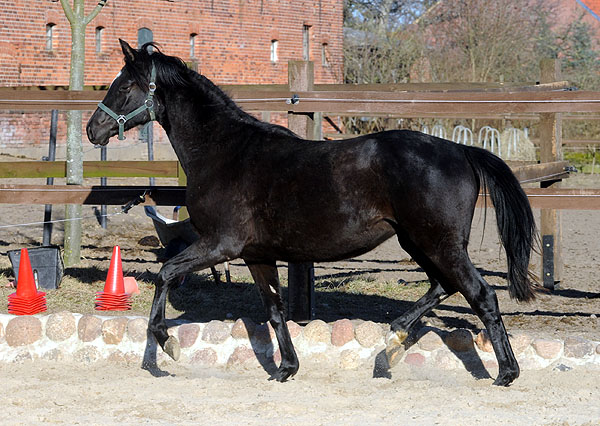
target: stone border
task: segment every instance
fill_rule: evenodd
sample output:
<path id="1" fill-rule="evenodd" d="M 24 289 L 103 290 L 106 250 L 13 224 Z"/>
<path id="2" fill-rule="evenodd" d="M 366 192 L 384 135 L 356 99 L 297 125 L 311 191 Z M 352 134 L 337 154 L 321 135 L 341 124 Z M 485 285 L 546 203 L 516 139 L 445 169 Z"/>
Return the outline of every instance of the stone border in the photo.
<path id="1" fill-rule="evenodd" d="M 141 364 L 146 348 L 147 319 L 142 317 L 85 315 L 63 312 L 49 315 L 19 316 L 0 314 L 0 362 L 22 362 L 36 359 L 90 363 L 102 360 L 131 364 Z M 239 319 L 234 322 L 211 321 L 207 323 L 180 323 L 169 328 L 169 333 L 178 337 L 181 345 L 181 357 L 178 363 L 215 367 L 256 367 L 280 362 L 280 355 L 272 326 L 268 324 L 256 324 L 248 319 Z M 384 337 L 390 327 L 367 321 L 342 319 L 329 324 L 317 319 L 302 327 L 290 320 L 288 326 L 301 363 L 307 360 L 334 365 L 341 369 L 372 368 L 376 355 L 384 349 Z M 423 327 L 402 356 L 401 362 L 416 367 L 428 366 L 445 369 L 492 370 L 497 369 L 496 359 L 485 330 L 474 336 L 469 330 L 459 329 L 449 332 L 431 327 Z M 512 347 L 523 371 L 557 366 L 562 369 L 585 365 L 600 365 L 600 343 L 573 336 L 563 340 L 536 338 L 522 333 L 510 337 Z M 160 365 L 173 361 L 158 348 L 155 355 Z"/>

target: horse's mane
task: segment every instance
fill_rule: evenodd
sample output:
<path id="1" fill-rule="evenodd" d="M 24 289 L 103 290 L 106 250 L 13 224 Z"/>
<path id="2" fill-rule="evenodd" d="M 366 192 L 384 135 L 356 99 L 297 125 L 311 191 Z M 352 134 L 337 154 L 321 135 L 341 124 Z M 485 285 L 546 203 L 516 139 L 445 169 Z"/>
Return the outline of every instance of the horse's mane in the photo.
<path id="1" fill-rule="evenodd" d="M 147 42 L 139 49 L 135 65 L 126 59 L 126 68 L 139 86 L 147 90 L 148 86 L 148 76 L 143 72 L 153 63 L 156 68 L 157 84 L 163 87 L 188 89 L 190 93 L 201 92 L 212 106 L 226 109 L 228 113 L 232 114 L 242 120 L 265 124 L 245 112 L 222 90 L 210 80 L 204 76 L 188 68 L 184 61 L 180 58 L 163 54 L 156 42 Z M 141 68 L 138 61 L 143 61 Z"/>

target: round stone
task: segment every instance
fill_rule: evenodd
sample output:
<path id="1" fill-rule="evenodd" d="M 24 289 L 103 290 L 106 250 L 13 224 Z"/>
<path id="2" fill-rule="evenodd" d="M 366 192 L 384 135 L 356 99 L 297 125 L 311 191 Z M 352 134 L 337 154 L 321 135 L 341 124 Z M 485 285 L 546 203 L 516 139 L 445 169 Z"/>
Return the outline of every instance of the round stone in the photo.
<path id="1" fill-rule="evenodd" d="M 236 339 L 249 339 L 254 332 L 256 325 L 251 318 L 239 318 L 234 324 L 231 331 L 231 336 Z"/>
<path id="2" fill-rule="evenodd" d="M 121 364 L 125 364 L 126 362 L 125 355 L 122 351 L 118 350 L 117 350 L 113 352 L 108 356 L 107 361 L 111 363 Z"/>
<path id="3" fill-rule="evenodd" d="M 59 342 L 67 339 L 75 333 L 77 328 L 75 318 L 70 312 L 62 312 L 50 315 L 46 324 L 46 336 L 51 340 Z"/>
<path id="4" fill-rule="evenodd" d="M 40 320 L 33 316 L 18 316 L 9 321 L 6 327 L 5 336 L 7 344 L 12 347 L 28 345 L 33 343 L 40 339 L 42 335 L 42 325 Z"/>
<path id="5" fill-rule="evenodd" d="M 574 358 L 583 358 L 594 353 L 594 348 L 593 344 L 589 341 L 581 337 L 567 337 L 564 342 L 564 356 Z"/>
<path id="6" fill-rule="evenodd" d="M 119 317 L 106 320 L 102 325 L 102 333 L 103 339 L 106 344 L 113 345 L 118 345 L 122 340 L 124 336 L 127 325 L 129 320 L 125 317 Z"/>
<path id="7" fill-rule="evenodd" d="M 230 356 L 227 363 L 227 367 L 236 367 L 243 366 L 249 364 L 254 364 L 259 365 L 258 360 L 255 353 L 252 349 L 245 346 L 237 346 L 234 350 Z"/>
<path id="8" fill-rule="evenodd" d="M 287 324 L 288 328 L 291 338 L 294 339 L 301 335 L 302 331 L 302 327 L 293 321 L 288 319 Z"/>
<path id="9" fill-rule="evenodd" d="M 199 365 L 204 366 L 212 366 L 216 364 L 217 360 L 217 355 L 216 351 L 211 348 L 202 349 L 194 352 L 190 358 L 190 363 Z"/>
<path id="10" fill-rule="evenodd" d="M 453 370 L 458 368 L 463 365 L 458 358 L 448 349 L 443 349 L 435 352 L 432 357 L 433 365 L 439 368 L 446 370 Z"/>
<path id="11" fill-rule="evenodd" d="M 458 352 L 466 352 L 470 351 L 474 349 L 473 337 L 470 331 L 466 329 L 458 329 L 454 330 L 447 335 L 445 341 L 447 346 L 452 350 Z"/>
<path id="12" fill-rule="evenodd" d="M 125 356 L 125 360 L 128 366 L 129 365 L 141 365 L 143 361 L 143 357 L 138 354 L 134 352 L 128 352 L 123 356 Z"/>
<path id="13" fill-rule="evenodd" d="M 431 330 L 427 332 L 422 336 L 418 339 L 418 345 L 421 350 L 428 351 L 433 351 L 441 348 L 444 344 L 442 337 L 436 332 Z"/>
<path id="14" fill-rule="evenodd" d="M 45 352 L 41 355 L 41 359 L 51 361 L 64 361 L 66 358 L 65 353 L 61 350 L 57 348 L 55 348 Z"/>
<path id="15" fill-rule="evenodd" d="M 521 354 L 532 342 L 532 337 L 528 335 L 524 334 L 518 334 L 513 336 L 509 336 L 509 341 L 513 350 L 514 354 L 517 355 Z"/>
<path id="16" fill-rule="evenodd" d="M 13 359 L 13 363 L 22 363 L 29 362 L 34 360 L 34 356 L 30 353 L 26 351 L 23 351 L 16 355 L 17 356 Z"/>
<path id="17" fill-rule="evenodd" d="M 490 340 L 486 330 L 481 330 L 477 335 L 475 339 L 475 343 L 477 346 L 481 351 L 489 353 L 493 352 L 493 346 L 491 340 Z"/>
<path id="18" fill-rule="evenodd" d="M 404 360 L 405 363 L 412 366 L 421 367 L 425 364 L 425 360 L 426 360 L 425 356 L 419 353 L 410 353 L 408 354 L 407 354 Z"/>
<path id="19" fill-rule="evenodd" d="M 230 335 L 230 327 L 226 324 L 220 321 L 216 320 L 212 320 L 205 326 L 203 332 L 202 336 L 202 340 L 208 343 L 219 344 L 225 342 Z"/>
<path id="20" fill-rule="evenodd" d="M 354 339 L 354 327 L 352 323 L 349 319 L 342 319 L 333 323 L 331 333 L 331 343 L 335 346 L 342 346 Z"/>
<path id="21" fill-rule="evenodd" d="M 127 334 L 130 340 L 134 342 L 142 342 L 146 341 L 147 337 L 147 333 L 148 323 L 147 319 L 143 318 L 137 318 L 129 320 L 127 324 Z"/>
<path id="22" fill-rule="evenodd" d="M 92 315 L 85 315 L 80 318 L 78 325 L 78 336 L 80 341 L 86 342 L 90 342 L 96 339 L 101 336 L 102 332 L 102 320 L 99 318 Z"/>
<path id="23" fill-rule="evenodd" d="M 180 348 L 187 348 L 192 347 L 195 343 L 199 335 L 200 331 L 200 326 L 195 323 L 185 324 L 181 325 L 178 329 L 178 337 L 180 344 Z"/>
<path id="24" fill-rule="evenodd" d="M 313 320 L 304 327 L 303 334 L 305 338 L 311 342 L 316 343 L 330 343 L 331 339 L 331 336 L 328 324 L 321 320 Z"/>
<path id="25" fill-rule="evenodd" d="M 345 370 L 352 370 L 358 368 L 360 365 L 360 358 L 357 352 L 353 350 L 347 350 L 343 350 L 340 354 L 340 367 Z"/>
<path id="26" fill-rule="evenodd" d="M 269 323 L 265 323 L 256 326 L 252 334 L 252 338 L 258 343 L 263 345 L 270 344 L 275 337 L 275 333 L 273 328 Z"/>
<path id="27" fill-rule="evenodd" d="M 73 356 L 74 360 L 86 364 L 90 364 L 98 361 L 101 357 L 100 353 L 96 347 L 92 346 L 88 346 L 75 352 Z"/>
<path id="28" fill-rule="evenodd" d="M 532 342 L 532 345 L 536 353 L 541 357 L 545 359 L 553 359 L 558 357 L 562 348 L 562 342 L 558 340 L 544 339 L 537 339 Z"/>
<path id="29" fill-rule="evenodd" d="M 371 321 L 366 321 L 359 325 L 355 329 L 355 336 L 357 341 L 364 347 L 372 347 L 379 343 L 383 336 L 383 329 L 377 324 Z"/>

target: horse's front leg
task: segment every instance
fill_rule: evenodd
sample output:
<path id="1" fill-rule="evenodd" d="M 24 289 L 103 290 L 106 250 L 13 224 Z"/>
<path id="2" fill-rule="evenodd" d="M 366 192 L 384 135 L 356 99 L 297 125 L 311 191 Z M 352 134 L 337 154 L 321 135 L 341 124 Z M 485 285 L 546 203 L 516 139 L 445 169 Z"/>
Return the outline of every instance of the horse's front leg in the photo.
<path id="1" fill-rule="evenodd" d="M 281 364 L 271 378 L 281 382 L 296 374 L 299 367 L 299 363 L 286 322 L 280 290 L 280 285 L 277 270 L 275 263 L 263 263 L 259 264 L 246 262 L 255 282 L 258 286 L 264 305 L 270 318 L 269 322 L 274 329 L 277 338 L 281 356 Z"/>
<path id="2" fill-rule="evenodd" d="M 167 261 L 163 265 L 159 272 L 155 285 L 155 293 L 149 318 L 148 329 L 152 333 L 163 350 L 165 352 L 175 360 L 178 360 L 180 353 L 180 346 L 177 338 L 173 336 L 168 335 L 165 319 L 165 310 L 167 295 L 170 288 L 180 277 L 193 272 L 201 270 L 218 263 L 228 260 L 229 257 L 222 250 L 208 249 L 206 243 L 201 240 L 198 240 L 183 251 Z"/>

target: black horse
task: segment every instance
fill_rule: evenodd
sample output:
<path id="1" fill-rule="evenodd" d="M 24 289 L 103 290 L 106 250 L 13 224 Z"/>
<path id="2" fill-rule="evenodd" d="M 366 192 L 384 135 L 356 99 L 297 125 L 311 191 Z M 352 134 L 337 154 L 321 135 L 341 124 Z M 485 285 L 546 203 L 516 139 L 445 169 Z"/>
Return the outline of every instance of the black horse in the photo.
<path id="1" fill-rule="evenodd" d="M 516 178 L 501 159 L 482 149 L 465 146 L 414 131 L 388 131 L 337 142 L 307 141 L 283 127 L 262 122 L 243 111 L 209 79 L 187 68 L 182 60 L 148 49 L 149 44 L 137 50 L 120 40 L 126 63 L 87 125 L 87 136 L 93 144 L 106 145 L 110 137 L 155 118 L 164 128 L 187 176 L 186 202 L 192 222 L 201 237 L 194 244 L 164 264 L 158 275 L 155 295 L 149 319 L 149 328 L 165 352 L 175 359 L 179 358 L 179 341 L 166 333 L 165 308 L 167 292 L 179 276 L 236 258 L 245 260 L 260 292 L 277 337 L 283 361 L 272 377 L 282 382 L 297 372 L 299 364 L 286 324 L 275 261 L 301 262 L 338 260 L 364 254 L 395 234 L 400 244 L 427 273 L 432 287 L 411 309 L 392 322 L 386 352 L 390 365 L 397 363 L 400 345 L 418 320 L 447 297 L 460 291 L 485 326 L 493 345 L 500 371 L 494 384 L 508 386 L 519 374 L 519 367 L 513 353 L 499 311 L 496 295 L 471 263 L 467 250 L 477 196 L 486 187 L 495 208 L 499 233 L 507 254 L 509 295 L 521 301 L 533 300 L 535 288 L 527 270 L 536 229 L 530 205 Z"/>

